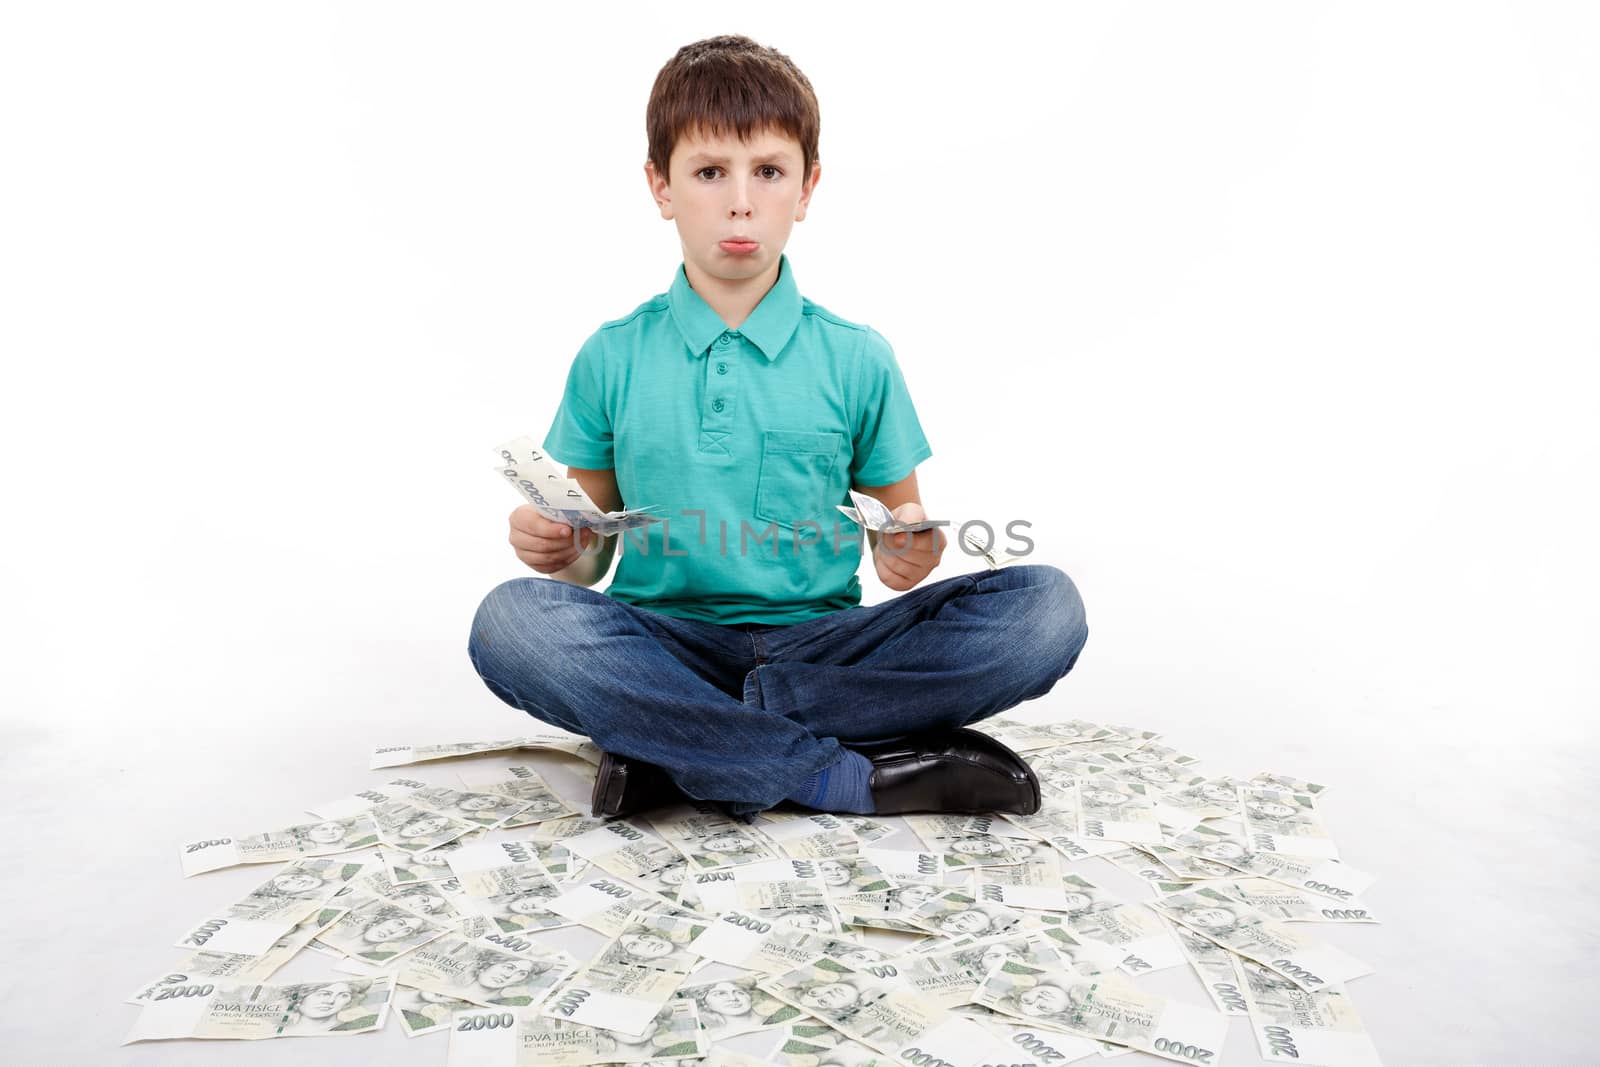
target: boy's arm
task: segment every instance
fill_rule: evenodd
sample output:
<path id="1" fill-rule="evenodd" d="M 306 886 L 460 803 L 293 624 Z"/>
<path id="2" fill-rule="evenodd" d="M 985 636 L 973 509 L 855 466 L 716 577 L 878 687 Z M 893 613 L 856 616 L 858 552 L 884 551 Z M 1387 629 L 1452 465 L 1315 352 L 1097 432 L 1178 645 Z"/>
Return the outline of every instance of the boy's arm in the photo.
<path id="1" fill-rule="evenodd" d="M 551 573 L 550 577 L 587 587 L 595 586 L 608 572 L 615 553 L 617 534 L 602 537 L 603 544 L 595 554 L 581 556 L 566 568 Z M 576 480 L 599 509 L 606 512 L 621 510 L 623 505 L 613 469 L 585 469 L 568 466 L 566 477 Z"/>
<path id="2" fill-rule="evenodd" d="M 871 557 L 879 579 L 891 590 L 903 592 L 917 585 L 937 567 L 948 539 L 939 527 L 919 532 L 890 534 L 887 546 L 880 553 L 878 535 L 869 529 L 868 536 L 872 546 Z M 914 470 L 904 479 L 891 485 L 878 487 L 856 486 L 856 490 L 867 492 L 885 504 L 897 519 L 915 521 L 926 517 L 920 499 Z"/>

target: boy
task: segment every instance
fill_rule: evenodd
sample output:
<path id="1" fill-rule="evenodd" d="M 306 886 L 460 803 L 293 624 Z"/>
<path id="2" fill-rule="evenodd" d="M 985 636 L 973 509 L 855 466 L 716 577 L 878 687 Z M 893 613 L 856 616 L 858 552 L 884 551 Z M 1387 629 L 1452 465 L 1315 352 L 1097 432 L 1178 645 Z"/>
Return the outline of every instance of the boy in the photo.
<path id="1" fill-rule="evenodd" d="M 881 335 L 802 298 L 783 249 L 819 181 L 817 103 L 809 82 L 786 56 L 739 36 L 719 36 L 683 47 L 658 73 L 647 108 L 648 186 L 662 217 L 675 222 L 685 257 L 669 290 L 594 331 L 574 360 L 545 447 L 603 510 L 652 505 L 662 521 L 633 531 L 606 594 L 591 589 L 609 569 L 617 539 L 550 521 L 526 504 L 512 512 L 510 540 L 522 562 L 553 579 L 521 578 L 504 583 L 485 597 L 474 620 L 468 655 L 488 687 L 504 701 L 547 723 L 591 737 L 603 751 L 593 797 L 594 814 L 616 816 L 688 798 L 716 801 L 745 816 L 785 801 L 836 813 L 1037 811 L 1041 797 L 1033 771 L 1006 747 L 965 725 L 1045 693 L 1073 667 L 1087 635 L 1082 604 L 1072 580 L 1052 565 L 1021 565 L 949 578 L 911 592 L 937 566 L 947 542 L 941 530 L 868 536 L 876 574 L 903 597 L 861 608 L 859 529 L 836 510 L 852 487 L 878 498 L 904 523 L 923 519 L 914 466 L 932 455 L 891 349 Z"/>

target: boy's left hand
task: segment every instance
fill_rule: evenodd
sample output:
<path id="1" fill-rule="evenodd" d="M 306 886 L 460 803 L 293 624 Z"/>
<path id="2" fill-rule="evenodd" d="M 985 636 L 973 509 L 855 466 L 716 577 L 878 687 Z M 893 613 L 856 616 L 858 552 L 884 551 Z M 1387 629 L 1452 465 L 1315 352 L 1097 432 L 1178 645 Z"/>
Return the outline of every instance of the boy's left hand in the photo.
<path id="1" fill-rule="evenodd" d="M 947 542 L 942 528 L 936 528 L 914 533 L 879 534 L 873 553 L 876 572 L 883 583 L 892 590 L 905 591 L 914 587 L 937 567 Z M 920 503 L 910 501 L 893 509 L 892 514 L 897 521 L 912 523 L 928 518 Z"/>

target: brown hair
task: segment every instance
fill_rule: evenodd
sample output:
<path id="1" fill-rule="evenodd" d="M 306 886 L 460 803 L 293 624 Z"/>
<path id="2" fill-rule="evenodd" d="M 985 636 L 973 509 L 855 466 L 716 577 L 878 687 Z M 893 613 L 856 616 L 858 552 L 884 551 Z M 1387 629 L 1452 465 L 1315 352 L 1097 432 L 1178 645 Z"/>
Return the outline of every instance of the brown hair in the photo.
<path id="1" fill-rule="evenodd" d="M 671 154 L 679 138 L 700 130 L 717 137 L 732 132 L 743 139 L 771 127 L 798 140 L 803 155 L 802 180 L 809 176 L 817 159 L 821 113 L 811 84 L 789 57 L 741 35 L 719 35 L 683 46 L 658 72 L 647 107 L 648 158 L 663 179 L 668 179 Z"/>

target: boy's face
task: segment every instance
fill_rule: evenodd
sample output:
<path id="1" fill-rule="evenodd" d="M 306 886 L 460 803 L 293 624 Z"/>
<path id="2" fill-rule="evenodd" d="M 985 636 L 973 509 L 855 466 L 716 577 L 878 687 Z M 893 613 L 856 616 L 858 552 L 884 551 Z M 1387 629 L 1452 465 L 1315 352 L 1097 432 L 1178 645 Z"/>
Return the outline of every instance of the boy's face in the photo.
<path id="1" fill-rule="evenodd" d="M 731 283 L 757 277 L 776 269 L 794 223 L 804 219 L 811 193 L 820 175 L 820 165 L 814 164 L 809 179 L 802 180 L 803 155 L 799 143 L 785 133 L 768 129 L 743 142 L 736 135 L 711 136 L 701 131 L 683 136 L 674 147 L 667 176 L 660 175 L 649 162 L 645 166 L 651 190 L 663 218 L 676 222 L 691 280 L 695 272 Z M 744 238 L 749 243 L 733 244 L 732 238 Z"/>

